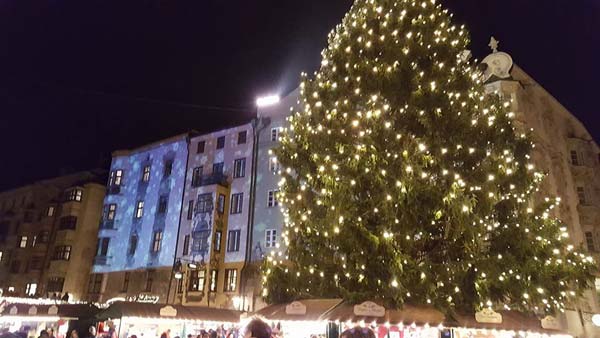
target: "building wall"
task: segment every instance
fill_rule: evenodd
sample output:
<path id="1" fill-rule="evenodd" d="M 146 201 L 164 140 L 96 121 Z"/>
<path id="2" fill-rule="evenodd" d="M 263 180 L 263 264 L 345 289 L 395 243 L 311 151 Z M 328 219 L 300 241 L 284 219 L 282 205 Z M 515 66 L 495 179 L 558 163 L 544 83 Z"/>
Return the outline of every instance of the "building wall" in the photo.
<path id="1" fill-rule="evenodd" d="M 50 258 L 54 245 L 54 235 L 62 209 L 66 191 L 70 188 L 98 180 L 102 172 L 82 172 L 55 178 L 36 182 L 30 185 L 0 193 L 0 230 L 2 239 L 0 243 L 0 250 L 2 257 L 0 261 L 0 286 L 6 294 L 10 289 L 14 289 L 13 295 L 24 296 L 27 291 L 36 295 L 41 296 L 46 295 L 46 285 L 44 277 L 49 269 Z M 83 211 L 85 215 L 89 214 L 87 223 L 97 226 L 99 218 L 93 219 L 94 211 L 91 204 L 88 211 L 87 204 Z M 78 293 L 76 282 L 72 287 L 66 288 L 60 292 Z M 85 279 L 86 269 L 91 264 L 83 262 L 80 268 Z M 21 248 L 19 244 L 22 236 L 26 236 L 25 247 Z M 35 293 L 31 287 L 27 290 L 27 284 L 35 286 Z M 85 192 L 81 197 L 86 198 Z M 51 207 L 53 212 L 48 212 Z"/>
<path id="2" fill-rule="evenodd" d="M 240 126 L 196 137 L 192 139 L 185 185 L 183 214 L 176 256 L 181 259 L 182 264 L 183 280 L 173 282 L 179 285 L 173 289 L 173 298 L 176 302 L 193 305 L 201 305 L 226 308 L 235 308 L 234 299 L 239 294 L 242 271 L 246 257 L 249 213 L 252 198 L 250 190 L 252 169 L 253 143 L 253 129 L 251 123 Z M 198 274 L 205 273 L 204 284 L 190 291 L 192 271 L 187 265 L 191 262 L 197 263 Z M 225 278 L 227 269 L 235 270 L 235 287 L 225 291 Z M 232 197 L 237 194 L 243 194 L 241 212 L 232 209 Z M 239 231 L 239 244 L 234 246 L 229 250 L 229 242 L 234 240 L 230 235 L 230 231 Z M 242 160 L 239 169 L 243 168 L 243 177 L 234 177 L 235 160 Z M 216 289 L 210 290 L 210 285 L 216 282 L 211 279 L 211 270 L 217 270 Z M 222 175 L 213 171 L 215 163 L 223 163 Z M 215 238 L 217 232 L 221 233 L 220 248 L 215 247 Z M 224 146 L 218 150 L 218 139 L 225 137 Z M 198 203 L 201 199 L 210 203 L 209 207 L 203 207 L 204 203 Z M 222 195 L 223 206 L 218 200 Z M 246 137 L 240 139 L 240 133 Z"/>
<path id="3" fill-rule="evenodd" d="M 88 290 L 90 299 L 104 300 L 123 295 L 121 287 L 113 287 L 121 284 L 120 273 L 124 271 L 143 270 L 161 270 L 167 267 L 170 271 L 174 262 L 187 163 L 189 134 L 184 134 L 129 151 L 118 151 L 113 154 L 107 195 L 104 201 L 104 214 L 102 224 L 98 232 L 98 247 L 92 273 L 102 275 L 102 290 Z M 162 300 L 166 300 L 167 288 L 157 287 L 156 291 Z M 162 234 L 158 251 L 153 249 L 154 239 Z M 109 219 L 109 205 L 116 205 L 113 219 Z M 140 216 L 137 211 L 138 202 L 143 202 L 143 211 Z M 150 169 L 146 182 L 144 179 L 144 169 L 148 165 Z M 163 199 L 167 210 L 160 211 Z M 117 171 L 121 171 L 121 179 L 116 180 Z M 165 172 L 171 163 L 170 174 Z M 92 275 L 90 279 L 100 278 Z"/>
<path id="4" fill-rule="evenodd" d="M 488 90 L 501 92 L 508 98 L 512 99 L 512 108 L 516 114 L 517 126 L 524 131 L 531 130 L 535 146 L 533 158 L 538 170 L 548 174 L 542 185 L 539 197 L 554 196 L 561 198 L 561 204 L 555 215 L 568 226 L 571 242 L 577 247 L 581 245 L 598 258 L 597 251 L 600 247 L 600 170 L 599 156 L 600 149 L 586 129 L 571 113 L 521 69 L 515 65 L 512 70 L 510 79 L 488 83 Z M 571 334 L 582 336 L 600 336 L 600 331 L 591 324 L 591 315 L 599 312 L 598 297 L 595 290 L 590 290 L 583 299 L 568 306 L 569 310 L 562 318 L 563 324 Z M 581 201 L 577 189 L 583 189 L 585 196 Z M 590 232 L 592 236 L 589 244 L 586 240 L 585 233 Z M 574 161 L 571 151 L 575 151 Z"/>

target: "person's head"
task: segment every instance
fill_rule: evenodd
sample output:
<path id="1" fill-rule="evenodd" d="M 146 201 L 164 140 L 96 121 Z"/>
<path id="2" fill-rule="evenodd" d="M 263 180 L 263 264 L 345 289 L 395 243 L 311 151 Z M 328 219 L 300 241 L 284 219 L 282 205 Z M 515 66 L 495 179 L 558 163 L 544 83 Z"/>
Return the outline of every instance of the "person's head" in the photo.
<path id="1" fill-rule="evenodd" d="M 188 338 L 192 338 L 192 334 L 188 334 L 187 337 Z"/>
<path id="2" fill-rule="evenodd" d="M 167 338 L 167 333 L 165 332 L 161 334 L 160 338 Z"/>
<path id="3" fill-rule="evenodd" d="M 257 318 L 254 319 L 246 326 L 244 338 L 271 338 L 271 329 L 268 324 L 261 320 Z"/>
<path id="4" fill-rule="evenodd" d="M 129 338 L 137 338 L 137 336 L 135 335 L 131 335 L 131 337 Z"/>
<path id="5" fill-rule="evenodd" d="M 38 337 L 43 338 L 49 338 L 49 334 L 48 331 L 44 330 L 43 329 L 40 333 L 40 336 Z"/>
<path id="6" fill-rule="evenodd" d="M 76 330 L 72 330 L 71 333 L 71 337 L 74 338 L 78 338 L 79 336 L 77 331 Z"/>
<path id="7" fill-rule="evenodd" d="M 94 326 L 90 326 L 88 330 L 88 331 L 91 336 L 95 336 L 96 334 L 96 327 Z"/>
<path id="8" fill-rule="evenodd" d="M 358 326 L 354 328 L 345 331 L 339 336 L 342 338 L 375 338 L 375 336 L 374 332 L 370 329 L 366 327 L 364 329 Z"/>

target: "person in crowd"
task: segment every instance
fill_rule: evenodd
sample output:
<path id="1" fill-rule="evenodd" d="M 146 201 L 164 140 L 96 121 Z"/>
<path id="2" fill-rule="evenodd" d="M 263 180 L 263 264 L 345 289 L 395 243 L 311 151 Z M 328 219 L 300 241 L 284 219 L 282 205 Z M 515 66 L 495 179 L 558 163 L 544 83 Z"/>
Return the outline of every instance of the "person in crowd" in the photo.
<path id="1" fill-rule="evenodd" d="M 78 332 L 76 330 L 72 330 L 70 334 L 70 338 L 79 338 Z"/>
<path id="2" fill-rule="evenodd" d="M 113 321 L 109 321 L 107 324 L 109 328 L 107 338 L 117 338 L 117 333 L 115 327 L 115 325 Z"/>
<path id="3" fill-rule="evenodd" d="M 44 330 L 41 330 L 39 337 L 40 338 L 48 338 L 50 337 L 48 331 Z"/>
<path id="4" fill-rule="evenodd" d="M 269 325 L 263 321 L 257 318 L 255 318 L 246 326 L 245 331 L 244 338 L 271 338 L 271 329 Z"/>
<path id="5" fill-rule="evenodd" d="M 342 338 L 376 338 L 374 331 L 367 327 L 364 328 L 356 326 L 355 328 L 344 331 L 340 336 Z"/>
<path id="6" fill-rule="evenodd" d="M 137 338 L 137 335 L 133 334 L 135 335 L 131 335 L 130 338 Z"/>
<path id="7" fill-rule="evenodd" d="M 49 328 L 47 332 L 48 332 L 49 338 L 56 338 L 54 334 L 54 330 L 53 328 Z"/>
<path id="8" fill-rule="evenodd" d="M 187 337 L 188 338 L 193 338 L 192 334 L 188 334 Z"/>
<path id="9" fill-rule="evenodd" d="M 161 338 L 167 338 L 168 337 L 166 332 L 163 332 L 160 337 Z"/>
<path id="10" fill-rule="evenodd" d="M 88 330 L 88 333 L 87 338 L 96 338 L 96 327 L 94 326 L 90 326 Z"/>

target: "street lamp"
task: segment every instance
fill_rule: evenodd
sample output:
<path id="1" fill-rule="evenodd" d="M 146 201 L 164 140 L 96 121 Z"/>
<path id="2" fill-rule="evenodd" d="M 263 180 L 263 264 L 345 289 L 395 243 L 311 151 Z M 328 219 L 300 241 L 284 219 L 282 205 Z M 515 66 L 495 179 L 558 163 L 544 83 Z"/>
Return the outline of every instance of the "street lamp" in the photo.
<path id="1" fill-rule="evenodd" d="M 265 96 L 257 98 L 256 103 L 257 107 L 261 108 L 274 105 L 280 102 L 280 95 L 267 95 L 269 96 Z"/>

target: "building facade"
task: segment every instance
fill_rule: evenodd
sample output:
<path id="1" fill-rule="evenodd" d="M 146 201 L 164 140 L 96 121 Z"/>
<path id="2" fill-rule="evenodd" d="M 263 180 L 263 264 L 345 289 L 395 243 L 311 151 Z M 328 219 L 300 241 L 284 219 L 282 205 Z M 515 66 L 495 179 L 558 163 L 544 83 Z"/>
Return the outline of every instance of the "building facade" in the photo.
<path id="1" fill-rule="evenodd" d="M 132 150 L 118 151 L 114 152 L 107 186 L 107 195 L 104 201 L 102 219 L 97 235 L 97 242 L 92 274 L 90 275 L 87 293 L 88 300 L 104 302 L 111 299 L 122 298 L 132 300 L 144 298 L 162 302 L 166 302 L 176 252 L 177 236 L 182 209 L 182 204 L 191 134 L 183 134 Z"/>
<path id="2" fill-rule="evenodd" d="M 253 203 L 252 184 L 252 168 L 254 145 L 253 124 L 248 124 L 192 138 L 188 161 L 188 170 L 186 176 L 183 209 L 177 249 L 178 265 L 172 299 L 174 303 L 208 306 L 222 308 L 248 309 L 241 295 L 242 274 L 248 262 L 249 218 Z"/>
<path id="3" fill-rule="evenodd" d="M 567 225 L 572 244 L 576 247 L 582 246 L 600 262 L 600 149 L 583 124 L 532 78 L 512 62 L 510 55 L 495 51 L 482 61 L 489 66 L 484 75 L 488 92 L 498 93 L 511 100 L 517 127 L 523 131 L 531 131 L 535 146 L 533 158 L 538 170 L 548 174 L 542 184 L 540 196 L 555 196 L 561 198 L 561 203 L 555 215 Z M 561 319 L 564 328 L 575 336 L 600 337 L 600 331 L 591 321 L 592 315 L 600 312 L 598 304 L 598 293 L 600 289 L 600 279 L 597 279 L 595 290 L 589 290 L 584 298 L 570 304 Z"/>
<path id="4" fill-rule="evenodd" d="M 16 189 L 0 193 L 0 229 L 1 233 L 0 254 L 0 285 L 4 295 L 27 296 L 62 297 L 67 293 L 71 300 L 81 300 L 85 293 L 95 246 L 95 242 L 105 191 L 104 185 L 96 183 L 103 180 L 103 172 L 83 172 L 70 175 L 41 181 Z"/>

